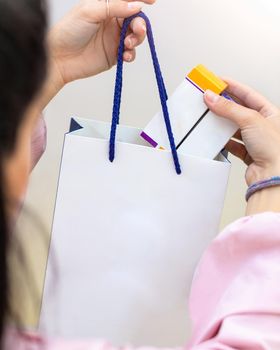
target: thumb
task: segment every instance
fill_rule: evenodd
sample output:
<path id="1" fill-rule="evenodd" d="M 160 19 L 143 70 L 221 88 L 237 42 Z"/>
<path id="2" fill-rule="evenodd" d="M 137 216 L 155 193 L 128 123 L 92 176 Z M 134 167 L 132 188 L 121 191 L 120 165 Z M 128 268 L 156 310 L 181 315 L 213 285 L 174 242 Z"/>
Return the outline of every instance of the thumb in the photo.
<path id="1" fill-rule="evenodd" d="M 223 117 L 230 120 L 238 125 L 240 129 L 244 129 L 244 128 L 257 122 L 261 117 L 259 113 L 255 110 L 244 107 L 233 101 L 227 99 L 215 93 L 210 90 L 207 90 L 204 95 L 204 100 L 209 109 L 218 116 Z"/>
<path id="2" fill-rule="evenodd" d="M 92 1 L 86 2 L 86 10 L 84 14 L 89 17 L 92 22 L 100 22 L 104 21 L 109 18 L 113 18 L 115 17 L 122 18 L 126 18 L 131 16 L 141 11 L 144 3 L 140 1 L 133 1 L 129 2 L 121 0 L 110 0 L 107 2 L 106 0 L 98 1 L 94 1 L 90 0 Z"/>

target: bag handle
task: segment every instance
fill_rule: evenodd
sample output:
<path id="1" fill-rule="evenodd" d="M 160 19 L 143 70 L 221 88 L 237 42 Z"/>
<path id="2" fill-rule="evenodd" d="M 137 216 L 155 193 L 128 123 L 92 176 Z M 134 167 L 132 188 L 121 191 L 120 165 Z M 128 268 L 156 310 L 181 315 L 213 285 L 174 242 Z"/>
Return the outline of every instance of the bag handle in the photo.
<path id="1" fill-rule="evenodd" d="M 157 55 L 155 46 L 151 24 L 147 16 L 142 12 L 141 12 L 124 20 L 123 26 L 121 31 L 119 48 L 118 53 L 116 78 L 114 100 L 109 149 L 109 159 L 112 163 L 115 158 L 115 148 L 117 127 L 119 123 L 123 81 L 123 57 L 125 46 L 125 38 L 130 24 L 135 17 L 140 17 L 145 20 L 147 27 L 147 35 L 152 57 L 156 78 L 161 102 L 164 119 L 170 144 L 175 167 L 177 174 L 181 174 L 181 168 L 175 143 L 171 125 L 167 102 L 168 98 Z"/>

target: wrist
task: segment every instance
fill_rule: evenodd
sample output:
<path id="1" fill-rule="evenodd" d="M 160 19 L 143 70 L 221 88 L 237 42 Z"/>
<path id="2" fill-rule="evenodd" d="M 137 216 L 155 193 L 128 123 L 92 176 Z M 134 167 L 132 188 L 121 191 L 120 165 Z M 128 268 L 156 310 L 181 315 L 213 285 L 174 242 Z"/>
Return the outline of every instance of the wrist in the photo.
<path id="1" fill-rule="evenodd" d="M 264 167 L 260 167 L 256 165 L 250 165 L 246 173 L 246 179 L 248 186 L 250 186 L 255 183 L 261 181 L 269 179 L 276 176 L 280 176 L 280 159 L 279 161 L 275 161 L 274 164 Z"/>
<path id="2" fill-rule="evenodd" d="M 58 93 L 63 87 L 65 84 L 62 76 L 57 64 L 56 63 L 54 59 L 50 59 L 48 65 L 48 67 L 46 79 L 40 92 L 34 104 L 34 105 L 40 113 L 42 112 L 49 103 Z"/>
<path id="3" fill-rule="evenodd" d="M 273 186 L 275 187 L 271 187 L 263 189 L 253 194 L 249 199 L 247 205 L 246 214 L 248 215 L 252 215 L 264 212 L 272 211 L 273 212 L 280 212 L 280 186 Z"/>
<path id="4" fill-rule="evenodd" d="M 63 88 L 66 84 L 64 80 L 63 75 L 61 71 L 60 66 L 56 59 L 54 58 L 50 58 L 49 61 L 47 77 L 46 82 L 47 88 L 53 91 L 55 95 Z"/>
<path id="5" fill-rule="evenodd" d="M 56 38 L 57 34 L 56 34 L 60 29 L 56 29 L 56 27 L 53 27 L 48 34 L 47 39 L 47 47 L 49 59 L 48 66 L 48 70 L 47 83 L 51 85 L 53 89 L 54 89 L 58 92 L 59 90 L 63 88 L 64 85 L 66 85 L 63 72 L 63 64 L 61 64 L 55 43 L 58 39 Z"/>
<path id="6" fill-rule="evenodd" d="M 247 206 L 247 215 L 251 215 L 263 212 L 271 211 L 276 212 L 280 212 L 280 186 L 276 185 L 271 187 L 263 188 L 252 194 L 248 201 Z M 249 167 L 246 177 L 249 187 L 261 181 L 268 180 L 272 178 L 280 175 L 280 161 L 275 161 L 274 164 L 263 168 L 255 167 Z"/>

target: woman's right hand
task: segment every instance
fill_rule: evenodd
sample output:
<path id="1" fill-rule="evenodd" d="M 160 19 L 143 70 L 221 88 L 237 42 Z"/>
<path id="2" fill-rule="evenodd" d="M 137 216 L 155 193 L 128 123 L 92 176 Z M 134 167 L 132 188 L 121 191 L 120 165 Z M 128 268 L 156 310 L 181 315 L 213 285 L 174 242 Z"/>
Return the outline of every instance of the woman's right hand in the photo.
<path id="1" fill-rule="evenodd" d="M 261 95 L 249 87 L 230 79 L 224 79 L 229 86 L 227 92 L 240 103 L 232 102 L 210 91 L 206 92 L 204 98 L 208 108 L 217 115 L 235 122 L 240 128 L 235 137 L 239 142 L 233 139 L 228 143 L 227 148 L 230 152 L 244 161 L 248 166 L 246 177 L 247 184 L 251 185 L 256 182 L 275 176 L 280 176 L 280 110 Z M 257 203 L 257 209 L 255 204 L 253 210 L 249 210 L 249 214 L 257 212 L 266 211 L 276 209 L 280 212 L 280 187 L 268 189 L 252 196 L 255 199 L 251 202 Z M 267 202 L 275 202 L 273 206 L 261 203 L 264 193 L 271 194 L 272 197 L 266 199 Z"/>

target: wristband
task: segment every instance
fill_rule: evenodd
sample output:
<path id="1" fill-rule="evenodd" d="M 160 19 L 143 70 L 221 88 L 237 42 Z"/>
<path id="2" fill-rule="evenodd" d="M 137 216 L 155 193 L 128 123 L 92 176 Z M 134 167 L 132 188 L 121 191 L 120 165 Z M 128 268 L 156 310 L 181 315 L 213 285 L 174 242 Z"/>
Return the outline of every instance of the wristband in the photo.
<path id="1" fill-rule="evenodd" d="M 280 186 L 280 176 L 276 176 L 271 178 L 257 182 L 251 185 L 248 189 L 246 195 L 246 199 L 247 203 L 248 201 L 252 195 L 259 191 L 264 189 L 269 188 L 276 186 Z"/>

